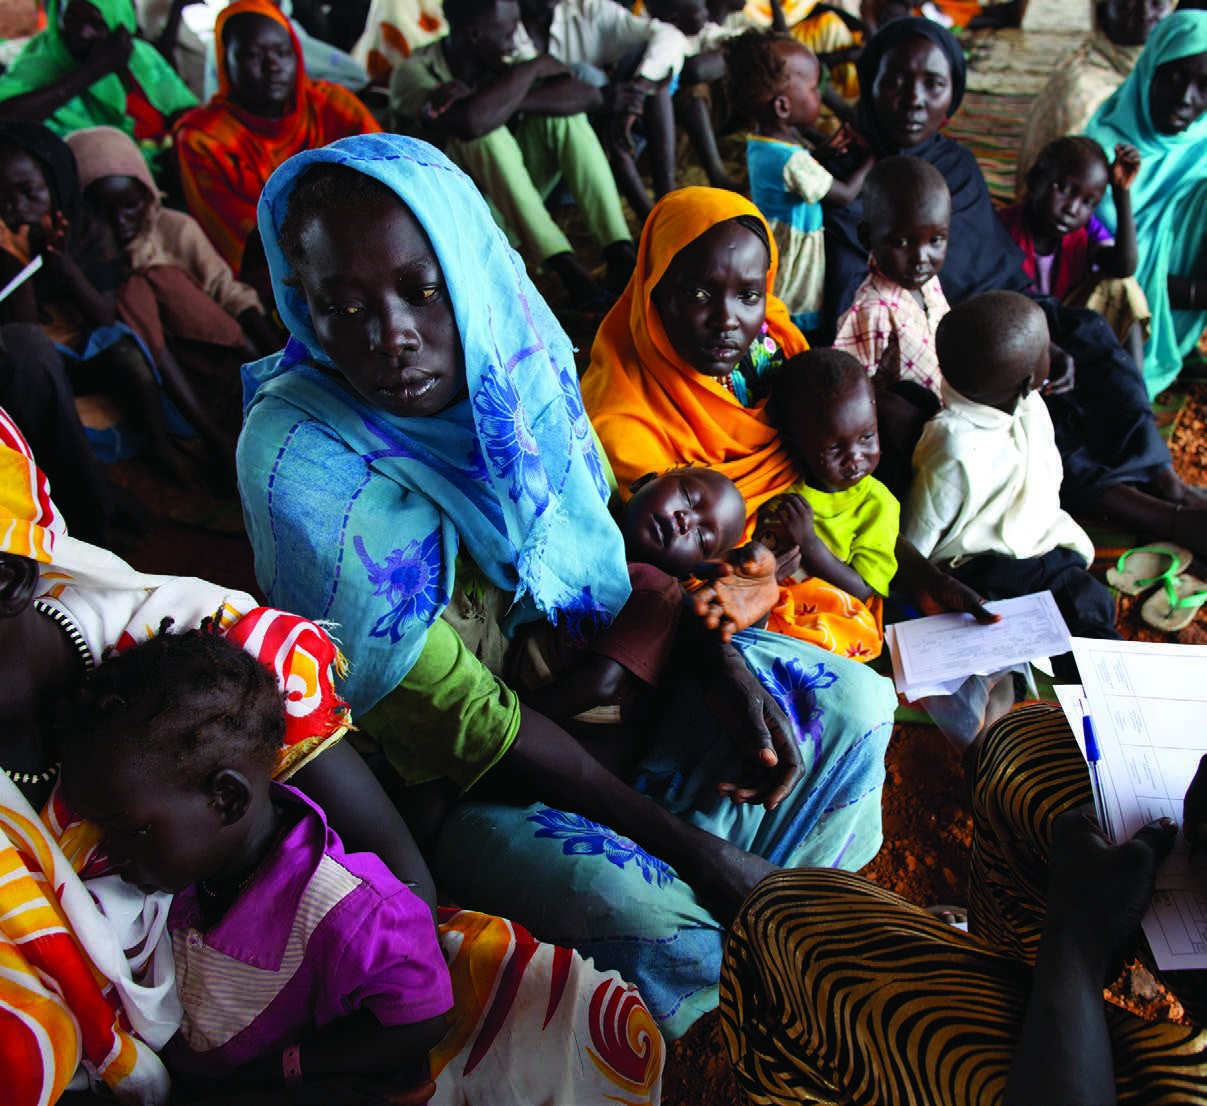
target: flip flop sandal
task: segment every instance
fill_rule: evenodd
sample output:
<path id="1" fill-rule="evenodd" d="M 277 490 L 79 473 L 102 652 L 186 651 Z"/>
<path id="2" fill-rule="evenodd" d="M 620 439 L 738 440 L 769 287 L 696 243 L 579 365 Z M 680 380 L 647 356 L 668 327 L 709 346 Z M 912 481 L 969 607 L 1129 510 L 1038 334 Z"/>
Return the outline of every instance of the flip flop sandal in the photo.
<path id="1" fill-rule="evenodd" d="M 1131 549 L 1120 556 L 1115 567 L 1108 569 L 1106 576 L 1108 583 L 1124 594 L 1137 595 L 1149 587 L 1169 577 L 1180 575 L 1190 566 L 1194 558 L 1192 552 L 1172 543 L 1160 542 Z"/>
<path id="2" fill-rule="evenodd" d="M 1207 601 L 1207 583 L 1193 576 L 1183 575 L 1175 577 L 1164 577 L 1162 586 L 1146 599 L 1141 607 L 1140 615 L 1143 621 L 1152 628 L 1168 633 L 1175 633 L 1185 628 L 1195 619 L 1198 611 Z"/>

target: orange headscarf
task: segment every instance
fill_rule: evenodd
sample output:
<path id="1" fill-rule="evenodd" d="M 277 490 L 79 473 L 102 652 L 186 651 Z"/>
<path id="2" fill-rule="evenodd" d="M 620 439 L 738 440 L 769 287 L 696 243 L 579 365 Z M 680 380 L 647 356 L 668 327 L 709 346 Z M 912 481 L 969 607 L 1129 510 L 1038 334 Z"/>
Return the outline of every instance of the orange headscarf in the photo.
<path id="1" fill-rule="evenodd" d="M 653 292 L 676 254 L 715 225 L 740 216 L 752 216 L 767 224 L 753 203 L 731 191 L 690 186 L 670 193 L 658 203 L 644 225 L 633 278 L 603 322 L 592 347 L 591 364 L 581 383 L 586 407 L 625 497 L 630 484 L 643 474 L 691 464 L 717 469 L 734 481 L 745 498 L 751 518 L 761 504 L 799 479 L 797 470 L 765 413 L 766 400 L 746 409 L 720 381 L 697 371 L 674 351 L 652 301 Z M 771 294 L 778 261 L 776 245 L 768 229 L 771 259 L 767 277 L 767 324 L 769 333 L 788 357 L 809 348 L 781 301 Z"/>
<path id="2" fill-rule="evenodd" d="M 382 130 L 368 109 L 352 92 L 330 82 L 310 80 L 305 73 L 302 49 L 289 19 L 269 0 L 237 0 L 219 13 L 215 26 L 218 91 L 208 104 L 188 111 L 175 126 L 175 137 L 183 189 L 188 207 L 227 262 L 238 272 L 245 243 L 256 226 L 256 207 L 263 185 L 279 165 L 298 152 L 318 148 L 342 138 Z M 229 20 L 245 14 L 259 15 L 279 23 L 289 33 L 298 63 L 294 104 L 278 119 L 254 115 L 237 106 L 231 98 L 224 32 Z"/>

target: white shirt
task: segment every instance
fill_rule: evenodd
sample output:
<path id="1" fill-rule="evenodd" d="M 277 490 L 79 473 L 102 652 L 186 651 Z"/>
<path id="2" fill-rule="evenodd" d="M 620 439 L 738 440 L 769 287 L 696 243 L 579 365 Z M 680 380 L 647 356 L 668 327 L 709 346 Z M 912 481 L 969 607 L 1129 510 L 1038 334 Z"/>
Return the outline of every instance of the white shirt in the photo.
<path id="1" fill-rule="evenodd" d="M 913 481 L 902 520 L 902 533 L 930 560 L 946 564 L 989 552 L 1025 560 L 1063 546 L 1078 551 L 1089 565 L 1095 550 L 1087 534 L 1059 505 L 1063 469 L 1049 413 L 1042 398 L 1034 392 L 1021 400 L 1012 415 L 967 399 L 944 381 L 941 386 L 945 407 L 927 423 L 913 455 Z"/>
<path id="2" fill-rule="evenodd" d="M 554 6 L 549 34 L 548 54 L 567 65 L 586 63 L 601 69 L 612 64 L 636 47 L 645 45 L 645 52 L 636 75 L 656 83 L 680 72 L 687 52 L 687 38 L 672 25 L 633 14 L 614 0 L 561 0 Z M 515 36 L 514 60 L 531 59 L 537 52 L 522 23 Z"/>

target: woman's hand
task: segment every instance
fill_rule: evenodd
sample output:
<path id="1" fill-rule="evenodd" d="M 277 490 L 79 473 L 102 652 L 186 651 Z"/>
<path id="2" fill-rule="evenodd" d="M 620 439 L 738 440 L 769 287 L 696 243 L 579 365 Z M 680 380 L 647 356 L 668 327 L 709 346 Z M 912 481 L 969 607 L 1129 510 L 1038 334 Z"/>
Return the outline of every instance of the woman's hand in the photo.
<path id="1" fill-rule="evenodd" d="M 1138 150 L 1133 146 L 1123 143 L 1118 143 L 1114 149 L 1115 157 L 1110 169 L 1110 184 L 1112 189 L 1118 189 L 1129 190 L 1136 179 L 1141 166 L 1141 157 Z"/>
<path id="2" fill-rule="evenodd" d="M 134 48 L 133 38 L 125 27 L 121 26 L 113 30 L 104 38 L 99 40 L 94 44 L 81 64 L 96 80 L 112 74 L 120 73 L 127 68 Z"/>
<path id="3" fill-rule="evenodd" d="M 707 699 L 709 708 L 727 732 L 737 748 L 748 755 L 750 770 L 744 781 L 721 781 L 717 790 L 736 803 L 760 803 L 772 811 L 795 789 L 803 773 L 803 763 L 791 722 L 772 695 L 749 669 L 738 650 L 731 645 L 722 644 L 715 678 L 710 681 Z"/>
<path id="4" fill-rule="evenodd" d="M 49 275 L 60 277 L 64 274 L 66 265 L 73 264 L 67 251 L 68 222 L 62 212 L 55 212 L 47 225 L 33 224 L 28 227 L 31 255 L 41 254 L 44 266 Z"/>
<path id="5" fill-rule="evenodd" d="M 1051 396 L 1067 393 L 1073 389 L 1075 382 L 1075 368 L 1073 357 L 1054 343 L 1049 344 L 1050 365 L 1048 382 L 1040 389 L 1042 395 Z"/>
<path id="6" fill-rule="evenodd" d="M 760 542 L 752 542 L 730 552 L 723 560 L 698 564 L 694 571 L 696 576 L 710 582 L 690 595 L 691 606 L 709 630 L 718 630 L 723 642 L 730 641 L 734 633 L 754 625 L 766 617 L 779 600 L 776 557 Z"/>

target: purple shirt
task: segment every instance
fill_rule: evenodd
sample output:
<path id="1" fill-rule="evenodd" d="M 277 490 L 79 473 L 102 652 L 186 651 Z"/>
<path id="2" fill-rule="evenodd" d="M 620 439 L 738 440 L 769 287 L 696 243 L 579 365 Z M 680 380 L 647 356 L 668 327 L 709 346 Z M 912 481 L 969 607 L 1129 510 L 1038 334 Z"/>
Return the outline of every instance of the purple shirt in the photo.
<path id="1" fill-rule="evenodd" d="M 274 783 L 272 795 L 290 827 L 238 899 L 214 927 L 204 931 L 195 887 L 175 898 L 169 917 L 179 992 L 185 1012 L 181 1028 L 164 1053 L 179 1070 L 218 1078 L 252 1060 L 298 1042 L 335 1021 L 366 1009 L 384 1026 L 408 1024 L 443 1014 L 452 1006 L 451 984 L 430 911 L 373 853 L 348 854 L 318 808 L 296 790 Z"/>

